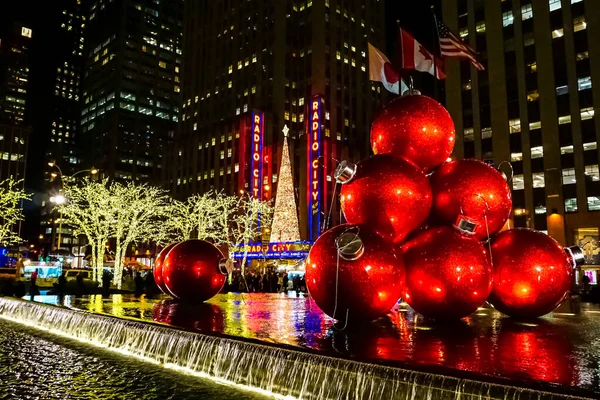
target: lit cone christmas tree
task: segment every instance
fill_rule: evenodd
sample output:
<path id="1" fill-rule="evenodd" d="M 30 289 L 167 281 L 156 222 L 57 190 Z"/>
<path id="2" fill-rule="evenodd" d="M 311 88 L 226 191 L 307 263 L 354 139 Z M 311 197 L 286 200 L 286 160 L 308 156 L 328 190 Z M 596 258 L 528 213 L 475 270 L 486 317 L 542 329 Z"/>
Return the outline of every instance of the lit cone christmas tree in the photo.
<path id="1" fill-rule="evenodd" d="M 289 151 L 288 138 L 289 129 L 285 126 L 283 131 L 284 133 L 284 140 L 281 163 L 278 177 L 278 181 L 274 213 L 270 239 L 270 243 L 295 242 L 300 240 L 299 224 L 297 214 L 297 205 L 296 205 Z"/>

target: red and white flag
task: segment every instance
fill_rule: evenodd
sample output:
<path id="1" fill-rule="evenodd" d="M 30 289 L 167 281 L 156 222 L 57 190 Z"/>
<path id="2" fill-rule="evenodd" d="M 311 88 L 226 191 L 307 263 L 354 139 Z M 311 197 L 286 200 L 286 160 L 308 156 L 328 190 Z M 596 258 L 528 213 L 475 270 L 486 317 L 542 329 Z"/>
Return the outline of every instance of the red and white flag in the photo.
<path id="1" fill-rule="evenodd" d="M 442 68 L 442 60 L 434 58 L 434 55 L 418 42 L 407 32 L 399 27 L 398 50 L 398 54 L 401 54 L 401 67 L 404 69 L 414 69 L 423 72 L 427 72 L 439 79 L 444 79 L 445 75 Z"/>
<path id="2" fill-rule="evenodd" d="M 369 59 L 369 68 L 370 80 L 375 81 L 382 82 L 385 88 L 392 93 L 399 94 L 408 89 L 405 83 L 400 79 L 400 75 L 390 62 L 386 55 L 369 43 L 368 45 Z"/>

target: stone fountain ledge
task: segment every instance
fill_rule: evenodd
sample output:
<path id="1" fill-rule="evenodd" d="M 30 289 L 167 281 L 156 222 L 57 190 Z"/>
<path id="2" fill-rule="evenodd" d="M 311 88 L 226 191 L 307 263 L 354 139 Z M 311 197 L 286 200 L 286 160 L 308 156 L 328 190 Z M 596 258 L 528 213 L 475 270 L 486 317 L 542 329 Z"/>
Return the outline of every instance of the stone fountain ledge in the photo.
<path id="1" fill-rule="evenodd" d="M 0 297 L 0 318 L 88 343 L 92 345 L 138 358 L 142 360 L 244 389 L 283 399 L 394 399 L 411 400 L 432 399 L 441 400 L 449 399 L 473 400 L 478 399 L 549 400 L 594 398 L 573 396 L 563 393 L 555 393 L 452 376 L 368 363 L 317 354 L 281 346 L 261 344 L 248 340 L 240 340 L 191 332 L 156 324 L 92 313 L 17 299 Z"/>

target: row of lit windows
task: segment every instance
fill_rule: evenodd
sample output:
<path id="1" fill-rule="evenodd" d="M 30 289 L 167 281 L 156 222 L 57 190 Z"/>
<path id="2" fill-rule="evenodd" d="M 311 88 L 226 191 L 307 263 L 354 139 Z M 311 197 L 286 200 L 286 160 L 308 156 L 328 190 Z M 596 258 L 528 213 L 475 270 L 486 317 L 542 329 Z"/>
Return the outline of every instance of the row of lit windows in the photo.
<path id="1" fill-rule="evenodd" d="M 521 7 L 521 16 L 523 21 L 533 18 L 533 9 L 531 4 L 528 4 Z M 502 17 L 503 27 L 511 26 L 514 22 L 514 15 L 512 10 L 503 13 Z M 586 28 L 585 23 L 585 17 L 578 17 L 580 18 L 575 18 L 574 23 L 575 32 Z M 549 6 L 550 12 L 557 10 L 561 8 L 561 0 L 549 0 Z M 476 33 L 482 33 L 486 31 L 485 22 L 481 21 L 476 23 Z M 460 30 L 459 35 L 463 38 L 469 35 L 468 26 Z M 571 0 L 571 4 L 577 3 L 584 0 Z"/>
<path id="2" fill-rule="evenodd" d="M 23 162 L 25 158 L 24 154 L 12 153 L 4 152 L 0 152 L 0 159 L 6 161 L 11 161 L 16 162 L 18 161 Z"/>
<path id="3" fill-rule="evenodd" d="M 585 166 L 584 175 L 594 182 L 600 181 L 600 174 L 598 164 Z M 575 168 L 566 168 L 562 170 L 562 184 L 567 185 L 576 184 Z M 532 184 L 533 188 L 545 188 L 545 177 L 544 172 L 536 172 L 532 174 Z M 513 176 L 512 185 L 512 189 L 516 191 L 520 190 L 524 190 L 524 178 L 522 174 Z"/>

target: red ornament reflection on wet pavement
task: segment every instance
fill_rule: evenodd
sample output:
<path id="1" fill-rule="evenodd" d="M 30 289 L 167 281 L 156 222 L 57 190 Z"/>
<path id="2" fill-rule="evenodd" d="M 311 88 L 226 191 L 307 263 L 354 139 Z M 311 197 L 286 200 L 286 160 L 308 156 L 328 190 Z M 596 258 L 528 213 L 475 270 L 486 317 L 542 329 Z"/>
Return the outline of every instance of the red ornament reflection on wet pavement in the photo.
<path id="1" fill-rule="evenodd" d="M 409 95 L 395 98 L 384 106 L 382 110 L 375 116 L 371 129 L 370 138 L 372 148 L 375 154 L 390 154 L 409 161 L 424 170 L 430 170 L 443 163 L 449 157 L 453 150 L 455 141 L 455 129 L 453 120 L 447 110 L 435 100 L 426 96 L 418 95 Z"/>
<path id="2" fill-rule="evenodd" d="M 358 163 L 356 173 L 352 179 L 342 185 L 340 200 L 343 213 L 347 221 L 354 224 L 365 224 L 387 239 L 397 243 L 405 239 L 408 234 L 425 222 L 429 214 L 432 200 L 430 185 L 428 180 L 424 173 L 414 166 L 407 162 L 389 155 L 375 155 Z"/>
<path id="3" fill-rule="evenodd" d="M 566 296 L 570 288 L 573 268 L 568 256 L 561 245 L 552 238 L 544 233 L 526 229 L 514 229 L 502 232 L 495 236 L 492 242 L 492 259 L 494 274 L 494 282 L 489 301 L 498 310 L 508 315 L 518 317 L 536 317 L 544 315 L 554 310 Z"/>

